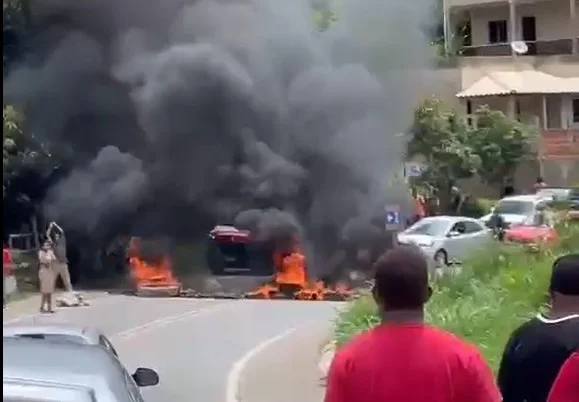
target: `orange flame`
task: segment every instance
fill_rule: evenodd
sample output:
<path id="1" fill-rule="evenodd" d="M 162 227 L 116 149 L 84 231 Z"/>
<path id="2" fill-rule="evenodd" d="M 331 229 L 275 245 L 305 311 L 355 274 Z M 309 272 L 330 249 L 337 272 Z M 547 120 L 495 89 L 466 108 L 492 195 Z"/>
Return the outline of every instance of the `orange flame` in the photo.
<path id="1" fill-rule="evenodd" d="M 137 288 L 142 287 L 153 287 L 176 286 L 180 286 L 180 283 L 173 274 L 171 257 L 167 256 L 162 256 L 158 262 L 147 261 L 141 258 L 139 249 L 140 243 L 138 238 L 132 238 L 129 244 L 129 265 L 131 277 Z"/>
<path id="2" fill-rule="evenodd" d="M 312 283 L 308 282 L 306 268 L 306 259 L 299 249 L 295 248 L 293 252 L 285 256 L 281 252 L 276 252 L 273 257 L 275 270 L 273 283 L 263 285 L 254 291 L 247 294 L 249 298 L 271 299 L 281 295 L 287 296 L 287 292 L 283 291 L 289 289 L 295 299 L 302 300 L 346 299 L 350 297 L 351 293 L 347 285 L 343 284 L 339 284 L 332 288 L 326 287 L 323 281 L 317 281 Z"/>

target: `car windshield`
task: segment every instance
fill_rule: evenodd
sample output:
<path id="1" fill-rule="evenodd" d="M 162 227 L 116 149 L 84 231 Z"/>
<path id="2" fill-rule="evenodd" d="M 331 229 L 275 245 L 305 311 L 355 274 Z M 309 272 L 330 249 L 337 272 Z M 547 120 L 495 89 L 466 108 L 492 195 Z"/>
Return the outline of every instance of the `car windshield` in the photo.
<path id="1" fill-rule="evenodd" d="M 439 236 L 444 236 L 449 228 L 449 222 L 445 220 L 430 220 L 426 221 L 420 221 L 406 230 L 405 234 L 416 234 L 432 236 L 434 237 Z"/>
<path id="2" fill-rule="evenodd" d="M 534 208 L 534 203 L 530 201 L 503 200 L 499 202 L 494 211 L 499 214 L 508 214 L 523 215 L 527 215 L 533 212 Z"/>

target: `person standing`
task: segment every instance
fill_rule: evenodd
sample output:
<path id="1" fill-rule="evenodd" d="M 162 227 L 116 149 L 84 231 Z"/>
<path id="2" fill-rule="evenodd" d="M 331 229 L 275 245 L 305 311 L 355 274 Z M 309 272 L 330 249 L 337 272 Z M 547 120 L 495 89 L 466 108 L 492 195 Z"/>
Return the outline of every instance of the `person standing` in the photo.
<path id="1" fill-rule="evenodd" d="M 575 352 L 579 351 L 579 254 L 568 254 L 556 260 L 553 265 L 549 290 L 551 302 L 549 311 L 525 323 L 513 332 L 505 348 L 501 362 L 498 377 L 498 384 L 503 396 L 503 402 L 545 402 L 556 378 L 564 362 Z"/>
<path id="2" fill-rule="evenodd" d="M 59 275 L 62 280 L 65 291 L 69 293 L 73 293 L 73 289 L 70 276 L 68 265 L 67 250 L 66 239 L 64 235 L 64 230 L 54 222 L 51 222 L 47 230 L 47 236 L 53 238 L 54 245 L 53 249 L 56 257 L 55 270 L 56 280 Z M 51 232 L 54 228 L 53 236 L 51 236 Z"/>
<path id="3" fill-rule="evenodd" d="M 505 180 L 505 182 L 501 192 L 501 198 L 502 198 L 515 195 L 514 181 L 512 177 L 510 177 Z"/>
<path id="4" fill-rule="evenodd" d="M 545 187 L 547 187 L 547 185 L 544 180 L 543 177 L 539 176 L 536 181 L 534 185 L 533 184 L 533 189 L 535 193 L 539 191 L 541 189 Z"/>
<path id="5" fill-rule="evenodd" d="M 561 369 L 549 394 L 547 402 L 579 402 L 579 351 L 577 351 L 567 360 Z"/>
<path id="6" fill-rule="evenodd" d="M 7 277 L 13 274 L 13 272 L 16 266 L 12 257 L 12 255 L 8 247 L 9 246 L 3 246 L 3 308 L 6 308 L 6 285 Z"/>
<path id="7" fill-rule="evenodd" d="M 399 246 L 385 253 L 374 265 L 375 272 L 373 294 L 382 316 L 382 324 L 357 336 L 336 353 L 328 374 L 325 402 L 480 402 L 501 402 L 501 396 L 494 382 L 492 372 L 477 349 L 454 335 L 424 323 L 424 306 L 432 294 L 428 282 L 428 269 L 426 259 L 420 250 L 411 246 Z"/>
<path id="8" fill-rule="evenodd" d="M 38 253 L 39 269 L 38 275 L 39 277 L 41 298 L 40 313 L 53 313 L 52 304 L 52 297 L 55 290 L 55 278 L 54 265 L 56 261 L 56 257 L 52 249 L 52 245 L 49 241 L 45 241 Z"/>

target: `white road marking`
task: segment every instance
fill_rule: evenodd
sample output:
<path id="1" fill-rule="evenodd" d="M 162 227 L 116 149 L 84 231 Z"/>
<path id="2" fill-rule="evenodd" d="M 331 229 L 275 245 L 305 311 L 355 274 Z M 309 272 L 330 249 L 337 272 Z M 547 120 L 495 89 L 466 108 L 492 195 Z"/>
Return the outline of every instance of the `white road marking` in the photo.
<path id="1" fill-rule="evenodd" d="M 182 313 L 153 320 L 141 325 L 123 331 L 111 336 L 111 340 L 123 341 L 131 338 L 149 330 L 163 327 L 167 325 L 175 323 L 191 317 L 218 312 L 230 307 L 237 303 L 233 302 L 227 302 L 214 306 L 190 310 Z"/>
<path id="2" fill-rule="evenodd" d="M 160 328 L 170 324 L 178 322 L 192 317 L 220 311 L 235 304 L 235 301 L 222 302 L 215 306 L 211 306 L 202 308 L 197 308 L 181 313 L 174 315 L 162 317 L 145 323 L 141 325 L 127 329 L 111 336 L 111 340 L 122 341 L 132 338 L 142 333 L 156 328 Z M 84 307 L 75 307 L 65 308 L 66 310 L 71 309 L 85 308 L 90 309 L 94 302 L 98 302 L 102 305 L 103 302 L 109 302 L 113 301 L 117 302 L 121 299 L 127 298 L 120 294 L 119 297 L 98 297 L 89 301 L 91 305 Z M 3 321 L 3 325 L 11 324 L 17 322 L 30 319 L 34 322 L 36 318 L 43 316 L 40 312 L 21 316 L 9 320 Z M 142 301 L 149 300 L 159 301 L 159 298 L 149 298 L 145 299 L 141 299 Z M 205 301 L 217 301 L 217 299 L 202 299 Z M 187 298 L 191 301 L 201 300 L 199 299 Z M 163 299 L 166 300 L 177 300 L 175 299 Z"/>
<path id="3" fill-rule="evenodd" d="M 302 326 L 289 329 L 280 334 L 270 338 L 260 343 L 246 353 L 242 358 L 235 362 L 227 376 L 226 385 L 226 397 L 225 402 L 240 402 L 240 397 L 239 393 L 242 373 L 248 365 L 251 360 L 266 349 L 275 343 L 280 341 L 296 332 Z"/>

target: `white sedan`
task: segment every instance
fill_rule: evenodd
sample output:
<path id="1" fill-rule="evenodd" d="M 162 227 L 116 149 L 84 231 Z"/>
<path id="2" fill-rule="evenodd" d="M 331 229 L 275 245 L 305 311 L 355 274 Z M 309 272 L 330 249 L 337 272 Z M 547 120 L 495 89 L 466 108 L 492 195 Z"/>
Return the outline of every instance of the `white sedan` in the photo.
<path id="1" fill-rule="evenodd" d="M 398 243 L 403 244 L 416 244 L 426 255 L 430 261 L 434 260 L 438 267 L 462 260 L 474 251 L 482 247 L 493 238 L 491 230 L 485 227 L 483 223 L 476 219 L 458 216 L 436 216 L 422 219 L 398 235 Z"/>

